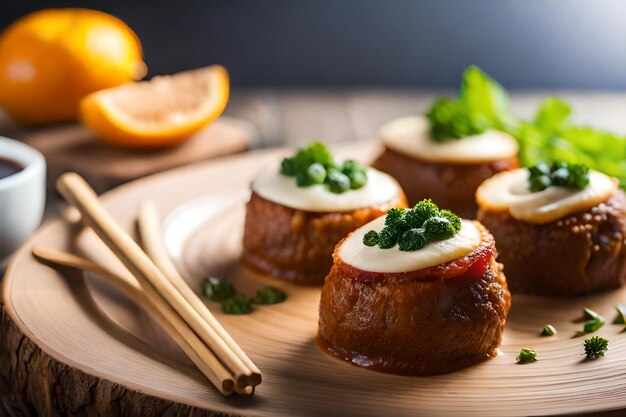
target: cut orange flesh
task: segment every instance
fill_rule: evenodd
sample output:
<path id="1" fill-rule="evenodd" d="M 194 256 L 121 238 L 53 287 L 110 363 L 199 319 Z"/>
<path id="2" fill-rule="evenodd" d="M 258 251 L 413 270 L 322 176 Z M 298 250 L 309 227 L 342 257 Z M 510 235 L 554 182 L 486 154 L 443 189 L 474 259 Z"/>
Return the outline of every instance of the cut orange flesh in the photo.
<path id="1" fill-rule="evenodd" d="M 115 146 L 130 148 L 157 148 L 175 145 L 185 140 L 218 117 L 223 111 L 228 101 L 229 91 L 228 72 L 222 66 L 211 66 L 167 76 L 158 76 L 148 81 L 125 84 L 121 86 L 96 92 L 85 97 L 80 103 L 80 116 L 83 123 L 90 128 L 105 142 Z"/>

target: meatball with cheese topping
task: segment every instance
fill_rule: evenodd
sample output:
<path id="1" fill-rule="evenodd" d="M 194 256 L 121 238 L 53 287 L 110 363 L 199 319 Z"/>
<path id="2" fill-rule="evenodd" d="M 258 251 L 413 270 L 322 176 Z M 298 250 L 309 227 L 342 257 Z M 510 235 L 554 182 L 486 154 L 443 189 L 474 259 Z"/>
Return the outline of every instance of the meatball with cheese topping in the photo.
<path id="1" fill-rule="evenodd" d="M 391 208 L 407 206 L 404 193 L 396 181 L 388 175 L 351 161 L 336 161 L 323 144 L 314 143 L 299 151 L 294 157 L 285 159 L 282 166 L 270 166 L 252 182 L 252 195 L 247 205 L 244 232 L 242 262 L 248 267 L 262 274 L 302 284 L 321 285 L 332 264 L 332 253 L 335 246 L 346 234 L 384 214 Z"/>
<path id="2" fill-rule="evenodd" d="M 497 173 L 520 167 L 517 158 L 518 146 L 516 140 L 508 134 L 494 130 L 458 139 L 435 141 L 431 139 L 429 122 L 425 117 L 414 116 L 397 119 L 381 127 L 379 135 L 385 147 L 383 152 L 373 164 L 374 167 L 396 178 L 406 193 L 410 205 L 429 197 L 441 207 L 445 207 L 466 218 L 474 218 L 477 210 L 474 194 L 478 186 L 486 179 Z"/>
<path id="3" fill-rule="evenodd" d="M 468 220 L 458 221 L 455 232 L 441 235 L 439 226 L 430 228 L 430 223 L 445 224 L 446 219 L 435 222 L 409 214 L 401 221 L 410 224 L 398 239 L 399 244 L 390 247 L 387 241 L 390 214 L 358 229 L 343 240 L 335 249 L 333 266 L 322 289 L 319 313 L 319 344 L 329 353 L 355 365 L 383 372 L 416 376 L 436 375 L 455 371 L 495 356 L 499 345 L 510 306 L 510 297 L 505 277 L 497 261 L 493 236 L 480 223 Z"/>
<path id="4" fill-rule="evenodd" d="M 478 219 L 495 235 L 499 256 L 498 261 L 504 264 L 511 291 L 517 293 L 557 296 L 583 295 L 618 288 L 626 282 L 626 196 L 618 187 L 617 180 L 599 172 L 563 164 L 551 168 L 544 164 L 529 169 L 521 169 L 496 175 L 481 185 L 476 194 L 479 206 Z M 568 175 L 575 177 L 575 168 L 584 170 L 577 186 L 574 179 L 566 181 Z M 556 183 L 550 178 L 555 175 Z"/>

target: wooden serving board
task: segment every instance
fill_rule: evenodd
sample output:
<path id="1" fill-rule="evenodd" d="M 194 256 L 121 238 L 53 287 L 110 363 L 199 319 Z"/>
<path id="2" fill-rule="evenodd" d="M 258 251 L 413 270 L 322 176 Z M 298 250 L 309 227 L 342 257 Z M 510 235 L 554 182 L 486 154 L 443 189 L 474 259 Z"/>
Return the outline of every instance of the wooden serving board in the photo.
<path id="1" fill-rule="evenodd" d="M 623 415 L 626 404 L 626 333 L 621 333 L 623 326 L 607 324 L 596 333 L 611 340 L 607 356 L 594 361 L 583 360 L 583 338 L 571 338 L 583 325 L 577 321 L 584 306 L 597 310 L 611 322 L 614 304 L 626 301 L 626 289 L 590 297 L 566 299 L 515 296 L 499 357 L 451 374 L 424 378 L 402 377 L 360 369 L 322 353 L 315 344 L 319 288 L 295 286 L 272 281 L 286 290 L 289 299 L 283 304 L 259 307 L 252 315 L 224 316 L 215 303 L 207 302 L 210 308 L 263 372 L 264 380 L 253 397 L 220 397 L 160 330 L 128 300 L 88 275 L 59 273 L 35 262 L 29 253 L 33 245 L 79 252 L 112 267 L 119 267 L 93 235 L 65 222 L 55 221 L 44 227 L 17 253 L 8 268 L 4 284 L 0 369 L 26 408 L 34 409 L 42 415 L 68 414 L 138 416 L 142 415 L 349 416 L 388 416 L 443 415 L 502 416 L 573 414 L 617 410 L 606 415 Z M 244 206 L 249 182 L 265 165 L 278 162 L 285 150 L 252 153 L 168 172 L 130 183 L 103 195 L 105 206 L 126 229 L 132 232 L 139 202 L 151 197 L 164 215 L 164 230 L 167 247 L 193 288 L 198 288 L 202 279 L 211 274 L 229 277 L 241 291 L 251 293 L 268 281 L 239 267 Z M 341 150 L 344 154 L 366 161 L 379 150 L 376 144 L 355 144 Z M 526 365 L 515 365 L 515 358 L 521 347 L 535 347 L 540 361 Z M 559 329 L 556 337 L 539 337 L 539 332 L 547 322 Z"/>
<path id="2" fill-rule="evenodd" d="M 180 145 L 175 147 L 158 150 L 130 150 L 115 148 L 101 143 L 90 130 L 79 124 L 67 124 L 29 129 L 18 125 L 8 120 L 6 116 L 0 114 L 0 135 L 20 140 L 37 149 L 45 156 L 48 167 L 48 181 L 52 188 L 57 178 L 65 172 L 72 171 L 79 173 L 100 193 L 128 181 L 181 166 L 247 150 L 252 139 L 253 130 L 248 122 L 228 117 L 221 117 Z"/>

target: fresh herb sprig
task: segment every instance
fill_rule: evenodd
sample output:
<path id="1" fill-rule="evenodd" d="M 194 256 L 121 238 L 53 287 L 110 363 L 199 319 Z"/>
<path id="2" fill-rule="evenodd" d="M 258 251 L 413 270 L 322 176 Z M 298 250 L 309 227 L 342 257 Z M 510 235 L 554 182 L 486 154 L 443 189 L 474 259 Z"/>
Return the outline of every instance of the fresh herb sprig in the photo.
<path id="1" fill-rule="evenodd" d="M 447 239 L 454 236 L 461 228 L 461 220 L 457 215 L 447 210 L 441 210 L 429 199 L 419 202 L 411 209 L 397 208 L 390 209 L 386 216 L 383 229 L 379 232 L 370 229 L 363 237 L 363 244 L 370 247 L 378 246 L 382 249 L 388 249 L 393 247 L 397 244 L 400 251 L 413 251 L 423 248 L 427 243 Z"/>
<path id="2" fill-rule="evenodd" d="M 489 129 L 507 130 L 514 120 L 508 111 L 508 96 L 503 87 L 475 66 L 469 66 L 462 75 L 462 81 L 458 99 L 436 99 L 426 113 L 426 117 L 429 121 L 431 130 L 431 138 L 436 142 L 458 139 L 468 136 L 482 133 Z"/>
<path id="3" fill-rule="evenodd" d="M 583 164 L 573 163 L 571 164 L 563 161 L 555 162 L 550 165 L 544 162 L 539 163 L 528 168 L 529 174 L 529 190 L 532 192 L 542 191 L 551 186 L 558 186 L 576 189 L 584 189 L 589 183 L 589 168 Z"/>
<path id="4" fill-rule="evenodd" d="M 594 336 L 589 338 L 584 341 L 584 351 L 588 359 L 596 359 L 604 355 L 608 349 L 608 340 L 602 337 L 598 336 Z"/>
<path id="5" fill-rule="evenodd" d="M 283 159 L 281 163 L 280 172 L 285 176 L 295 177 L 296 183 L 298 187 L 306 187 L 319 184 L 324 184 L 328 190 L 334 193 L 342 193 L 347 191 L 361 188 L 366 185 L 368 180 L 366 167 L 354 160 L 348 160 L 341 164 L 335 163 L 333 156 L 325 144 L 318 142 L 312 142 L 305 147 L 298 150 L 295 156 Z"/>
<path id="6" fill-rule="evenodd" d="M 537 353 L 534 349 L 530 348 L 522 348 L 516 358 L 516 363 L 521 364 L 525 364 L 537 361 Z"/>
<path id="7" fill-rule="evenodd" d="M 431 137 L 434 141 L 441 142 L 452 139 L 459 139 L 467 136 L 480 134 L 486 131 L 490 126 L 490 122 L 479 113 L 471 112 L 462 101 L 441 98 L 437 98 L 427 112 L 426 116 L 430 123 L 431 129 Z"/>
<path id="8" fill-rule="evenodd" d="M 279 288 L 271 286 L 267 286 L 258 290 L 254 298 L 246 297 L 238 293 L 230 282 L 218 277 L 208 277 L 202 284 L 201 288 L 204 295 L 208 298 L 221 304 L 222 312 L 226 314 L 231 314 L 235 315 L 251 313 L 254 309 L 254 304 L 260 305 L 281 303 L 286 300 L 287 294 Z"/>

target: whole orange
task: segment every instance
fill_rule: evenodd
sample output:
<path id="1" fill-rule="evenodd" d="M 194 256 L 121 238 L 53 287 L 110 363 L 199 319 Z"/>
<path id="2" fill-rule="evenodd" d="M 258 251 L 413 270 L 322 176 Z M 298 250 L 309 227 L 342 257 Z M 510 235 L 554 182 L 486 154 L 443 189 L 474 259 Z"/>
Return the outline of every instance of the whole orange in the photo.
<path id="1" fill-rule="evenodd" d="M 11 117 L 20 122 L 28 124 L 40 124 L 73 120 L 77 118 L 79 103 L 84 96 L 95 91 L 142 78 L 147 70 L 143 62 L 141 45 L 135 33 L 120 19 L 102 12 L 86 9 L 46 9 L 26 15 L 14 22 L 0 36 L 0 104 Z"/>

